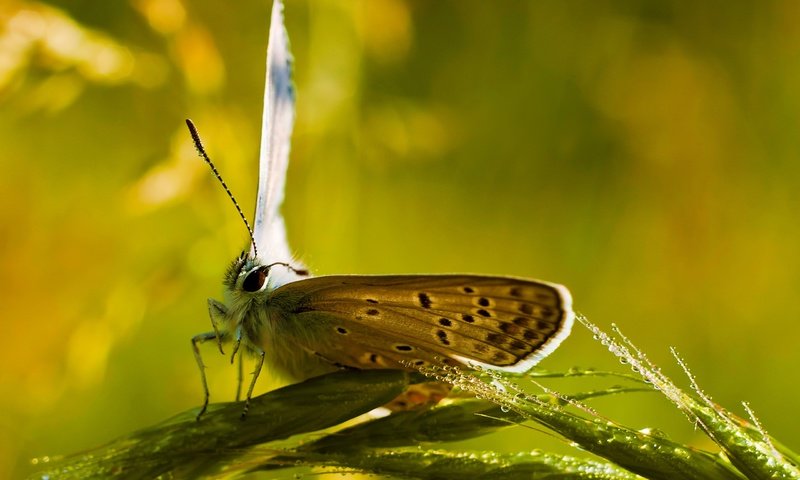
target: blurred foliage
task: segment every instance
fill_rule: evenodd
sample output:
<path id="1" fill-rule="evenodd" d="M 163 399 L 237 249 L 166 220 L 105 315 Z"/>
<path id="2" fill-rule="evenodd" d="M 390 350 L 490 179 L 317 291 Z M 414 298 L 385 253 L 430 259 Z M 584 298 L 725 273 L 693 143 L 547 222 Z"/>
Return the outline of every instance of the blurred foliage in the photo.
<path id="1" fill-rule="evenodd" d="M 786 379 L 800 362 L 798 315 L 800 162 L 800 33 L 800 5 L 790 0 L 757 2 L 604 1 L 586 2 L 371 0 L 287 0 L 286 21 L 296 59 L 298 110 L 285 211 L 293 249 L 318 273 L 476 272 L 531 276 L 569 285 L 578 309 L 600 324 L 616 321 L 662 366 L 674 344 L 715 399 L 728 406 L 747 400 L 768 431 L 791 447 L 800 444 L 800 417 L 788 414 L 800 387 Z M 0 353 L 0 477 L 16 478 L 30 470 L 29 458 L 84 449 L 200 404 L 201 390 L 188 338 L 209 328 L 205 298 L 219 295 L 223 269 L 247 242 L 241 223 L 206 168 L 195 156 L 182 121 L 193 117 L 209 151 L 243 206 L 253 205 L 269 1 L 222 2 L 169 0 L 114 2 L 6 0 L 0 4 L 0 192 L 0 273 L 5 341 Z M 591 405 L 625 424 L 655 427 L 682 441 L 708 447 L 662 399 L 632 394 Z M 544 365 L 611 367 L 601 347 L 583 329 L 578 330 Z M 541 447 L 575 453 L 549 436 L 508 431 L 476 441 L 502 452 Z M 207 351 L 213 399 L 231 399 L 235 390 L 235 370 Z"/>

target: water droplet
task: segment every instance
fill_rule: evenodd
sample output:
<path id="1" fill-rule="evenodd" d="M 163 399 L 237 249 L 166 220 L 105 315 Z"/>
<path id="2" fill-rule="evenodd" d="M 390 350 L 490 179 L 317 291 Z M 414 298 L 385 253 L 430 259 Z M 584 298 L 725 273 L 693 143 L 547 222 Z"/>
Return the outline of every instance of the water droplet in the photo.
<path id="1" fill-rule="evenodd" d="M 639 433 L 650 436 L 654 437 L 663 438 L 667 438 L 667 434 L 659 429 L 651 427 L 647 427 L 639 430 Z"/>
<path id="2" fill-rule="evenodd" d="M 691 457 L 690 453 L 685 449 L 683 448 L 677 447 L 673 449 L 673 454 L 683 459 L 689 460 Z"/>

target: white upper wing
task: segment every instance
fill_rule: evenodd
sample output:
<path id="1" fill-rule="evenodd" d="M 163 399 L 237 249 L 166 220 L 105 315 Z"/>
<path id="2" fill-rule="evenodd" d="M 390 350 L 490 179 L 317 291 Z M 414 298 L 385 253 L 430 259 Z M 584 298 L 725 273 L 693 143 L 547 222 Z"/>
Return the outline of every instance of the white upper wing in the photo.
<path id="1" fill-rule="evenodd" d="M 289 158 L 290 144 L 295 112 L 295 102 L 291 74 L 291 61 L 288 39 L 283 20 L 283 6 L 281 0 L 275 0 L 272 11 L 267 56 L 267 68 L 260 153 L 259 184 L 254 225 L 254 235 L 259 259 L 265 263 L 280 262 L 292 262 L 291 254 L 286 237 L 285 225 L 279 210 L 283 201 L 286 174 Z"/>

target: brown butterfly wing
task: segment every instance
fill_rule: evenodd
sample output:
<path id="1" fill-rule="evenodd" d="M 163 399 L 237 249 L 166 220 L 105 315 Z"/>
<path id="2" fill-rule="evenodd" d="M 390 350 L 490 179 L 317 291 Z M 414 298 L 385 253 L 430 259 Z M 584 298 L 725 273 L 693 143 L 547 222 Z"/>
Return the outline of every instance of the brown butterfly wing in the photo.
<path id="1" fill-rule="evenodd" d="M 273 292 L 273 300 L 290 306 L 293 321 L 304 322 L 331 332 L 321 336 L 307 347 L 333 363 L 360 368 L 397 368 L 401 361 L 416 363 L 455 364 L 471 363 L 502 370 L 520 372 L 526 371 L 554 349 L 569 333 L 573 319 L 569 292 L 563 286 L 522 278 L 467 275 L 422 275 L 366 276 L 349 275 L 316 277 L 286 284 Z"/>

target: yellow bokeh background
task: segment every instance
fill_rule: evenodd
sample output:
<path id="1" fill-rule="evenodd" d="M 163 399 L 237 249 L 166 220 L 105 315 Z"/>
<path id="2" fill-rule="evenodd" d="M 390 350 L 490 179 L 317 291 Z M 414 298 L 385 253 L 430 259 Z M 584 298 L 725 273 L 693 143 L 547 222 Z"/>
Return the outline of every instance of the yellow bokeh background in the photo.
<path id="1" fill-rule="evenodd" d="M 423 273 L 467 272 L 529 276 L 563 283 L 573 291 L 576 308 L 606 329 L 613 321 L 673 377 L 686 384 L 668 349 L 676 347 L 712 398 L 743 416 L 741 401 L 748 401 L 769 433 L 796 449 L 800 440 L 795 369 L 800 365 L 800 213 L 800 6 L 792 0 L 756 2 L 607 1 L 589 2 L 369 0 L 286 0 L 286 20 L 294 52 L 298 107 L 285 209 L 291 245 L 315 273 Z M 220 296 L 222 272 L 247 241 L 234 209 L 193 149 L 182 119 L 193 118 L 213 159 L 248 214 L 255 197 L 264 61 L 270 1 L 130 0 L 126 2 L 8 1 L 0 4 L 0 286 L 3 340 L 0 354 L 0 478 L 16 478 L 31 471 L 30 458 L 86 449 L 200 404 L 201 390 L 188 339 L 209 328 L 205 298 Z M 684 442 L 711 448 L 665 400 L 641 393 L 594 402 L 601 413 L 638 428 L 656 427 Z M 541 365 L 554 370 L 577 366 L 625 370 L 579 325 L 573 336 Z M 462 446 L 510 451 L 544 447 L 576 453 L 548 436 L 518 429 Z M 233 370 L 207 349 L 211 386 L 217 400 L 231 399 Z M 549 385 L 577 392 L 588 384 L 563 382 Z"/>

